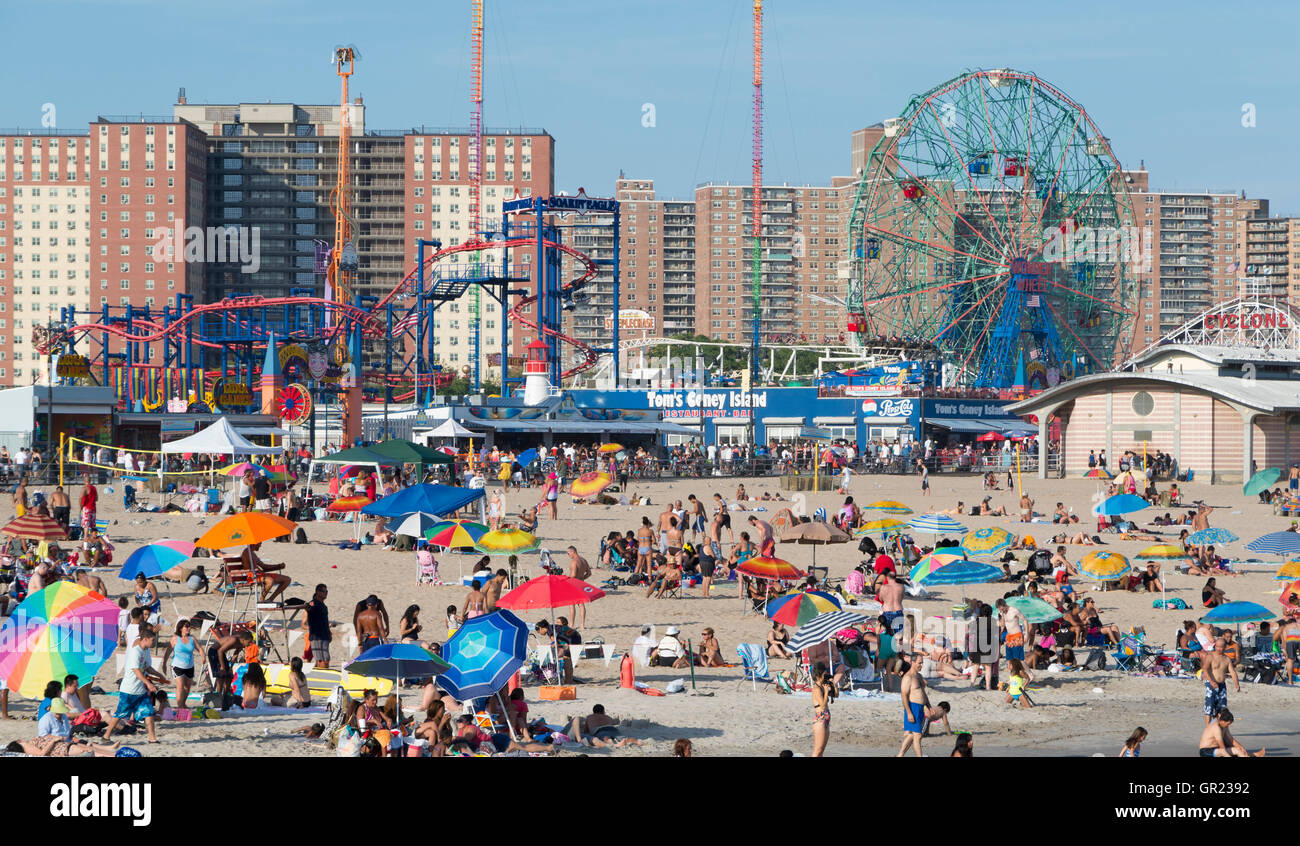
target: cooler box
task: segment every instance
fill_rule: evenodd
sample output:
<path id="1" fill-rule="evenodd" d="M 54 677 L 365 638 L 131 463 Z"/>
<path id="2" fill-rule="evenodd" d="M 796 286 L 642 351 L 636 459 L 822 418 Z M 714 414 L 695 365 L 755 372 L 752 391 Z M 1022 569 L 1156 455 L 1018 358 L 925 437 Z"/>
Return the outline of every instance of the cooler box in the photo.
<path id="1" fill-rule="evenodd" d="M 539 699 L 546 701 L 572 700 L 576 699 L 576 686 L 568 685 L 546 685 L 539 687 Z"/>

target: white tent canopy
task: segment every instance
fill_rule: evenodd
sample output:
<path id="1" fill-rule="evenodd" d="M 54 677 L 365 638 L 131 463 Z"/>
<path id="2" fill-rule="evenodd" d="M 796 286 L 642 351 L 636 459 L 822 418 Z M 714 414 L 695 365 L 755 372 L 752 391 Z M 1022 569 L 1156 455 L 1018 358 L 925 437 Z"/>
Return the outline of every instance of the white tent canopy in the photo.
<path id="1" fill-rule="evenodd" d="M 435 428 L 423 434 L 427 437 L 449 438 L 462 437 L 478 437 L 480 433 L 476 433 L 466 428 L 453 419 L 449 418 Z"/>
<path id="2" fill-rule="evenodd" d="M 220 417 L 206 428 L 190 436 L 163 444 L 161 451 L 166 454 L 183 453 L 246 455 L 275 454 L 284 451 L 279 447 L 266 447 L 255 445 L 237 432 L 225 417 Z"/>

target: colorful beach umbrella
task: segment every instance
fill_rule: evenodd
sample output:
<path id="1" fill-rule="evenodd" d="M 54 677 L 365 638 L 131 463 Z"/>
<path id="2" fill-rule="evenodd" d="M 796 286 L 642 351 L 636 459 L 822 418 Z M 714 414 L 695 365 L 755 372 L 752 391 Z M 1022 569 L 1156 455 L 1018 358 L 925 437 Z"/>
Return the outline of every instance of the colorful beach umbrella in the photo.
<path id="1" fill-rule="evenodd" d="M 984 527 L 968 533 L 963 538 L 959 548 L 964 555 L 992 555 L 1005 549 L 1013 543 L 1014 537 L 1009 531 L 1000 527 Z"/>
<path id="2" fill-rule="evenodd" d="M 154 541 L 152 545 L 166 547 L 182 554 L 186 557 L 190 557 L 194 554 L 195 546 L 194 542 L 167 538 Z"/>
<path id="3" fill-rule="evenodd" d="M 1218 625 L 1238 625 L 1243 623 L 1258 622 L 1271 619 L 1276 615 L 1264 606 L 1257 603 L 1246 601 L 1236 601 L 1222 604 L 1214 608 L 1201 618 L 1202 622 Z"/>
<path id="4" fill-rule="evenodd" d="M 1281 468 L 1271 467 L 1256 472 L 1243 486 L 1243 494 L 1247 496 L 1255 496 L 1272 486 L 1282 475 Z"/>
<path id="5" fill-rule="evenodd" d="M 855 536 L 863 536 L 878 532 L 884 534 L 894 531 L 898 531 L 907 527 L 907 524 L 894 518 L 882 518 L 877 520 L 867 521 L 860 526 L 854 531 Z"/>
<path id="6" fill-rule="evenodd" d="M 1005 436 L 995 431 L 989 431 L 976 437 L 975 440 L 981 442 L 997 442 L 1006 440 Z"/>
<path id="7" fill-rule="evenodd" d="M 442 645 L 441 655 L 450 667 L 437 676 L 437 683 L 455 699 L 465 701 L 498 693 L 525 661 L 529 632 L 525 623 L 509 610 L 499 608 L 490 613 L 469 619 Z"/>
<path id="8" fill-rule="evenodd" d="M 401 715 L 400 684 L 401 678 L 418 678 L 435 676 L 450 669 L 446 661 L 414 643 L 387 643 L 372 647 L 343 667 L 347 672 L 357 675 L 394 679 L 393 691 L 397 698 L 397 715 Z"/>
<path id="9" fill-rule="evenodd" d="M 1019 611 L 1029 624 L 1040 624 L 1050 622 L 1060 618 L 1064 615 L 1050 604 L 1043 600 L 1035 597 L 1011 597 L 1006 600 L 1007 605 Z"/>
<path id="10" fill-rule="evenodd" d="M 29 512 L 22 517 L 15 519 L 0 529 L 0 532 L 19 538 L 38 540 L 66 540 L 67 536 L 62 526 L 49 516 Z"/>
<path id="11" fill-rule="evenodd" d="M 423 536 L 427 530 L 440 522 L 438 518 L 423 513 L 417 512 L 395 520 L 389 527 L 394 534 L 418 538 Z"/>
<path id="12" fill-rule="evenodd" d="M 1263 535 L 1247 544 L 1246 549 L 1250 551 L 1265 554 L 1287 555 L 1300 553 L 1300 533 L 1285 531 L 1279 531 Z"/>
<path id="13" fill-rule="evenodd" d="M 771 619 L 796 628 L 822 614 L 840 610 L 839 600 L 829 594 L 818 591 L 795 591 L 771 600 L 766 607 L 767 616 Z"/>
<path id="14" fill-rule="evenodd" d="M 602 454 L 624 451 L 625 447 L 617 443 L 608 443 L 602 445 L 598 448 L 598 452 Z"/>
<path id="15" fill-rule="evenodd" d="M 964 533 L 968 528 L 949 515 L 941 513 L 930 513 L 911 518 L 906 524 L 914 530 L 931 534 Z"/>
<path id="16" fill-rule="evenodd" d="M 898 501 L 886 500 L 882 500 L 868 504 L 863 508 L 880 511 L 885 513 L 903 515 L 913 514 L 913 510 L 905 504 Z"/>
<path id="17" fill-rule="evenodd" d="M 792 635 L 786 647 L 792 652 L 798 652 L 829 640 L 840 630 L 865 622 L 869 619 L 867 615 L 860 613 L 840 610 L 822 614 L 803 624 Z"/>
<path id="18" fill-rule="evenodd" d="M 9 690 L 26 698 L 40 700 L 45 687 L 51 680 L 61 680 L 71 673 L 87 685 L 115 650 L 118 640 L 118 606 L 105 597 L 73 582 L 60 581 L 32 594 L 16 607 L 0 628 L 0 674 Z"/>
<path id="19" fill-rule="evenodd" d="M 1292 581 L 1300 580 L 1300 561 L 1294 560 L 1286 563 L 1277 570 L 1273 578 L 1274 580 L 1291 582 Z"/>
<path id="20" fill-rule="evenodd" d="M 1188 538 L 1189 543 L 1196 546 L 1219 545 L 1238 541 L 1239 537 L 1234 533 L 1226 529 L 1217 527 L 1212 527 L 1192 533 Z"/>
<path id="21" fill-rule="evenodd" d="M 1156 544 L 1147 547 L 1138 552 L 1135 557 L 1145 559 L 1180 559 L 1188 557 L 1181 546 L 1170 544 Z"/>
<path id="22" fill-rule="evenodd" d="M 927 587 L 946 585 L 961 585 L 985 583 L 999 579 L 1002 575 L 1001 569 L 990 564 L 976 561 L 961 560 L 933 570 L 919 582 Z"/>
<path id="23" fill-rule="evenodd" d="M 503 595 L 497 603 L 497 607 L 518 611 L 534 609 L 550 609 L 588 603 L 604 597 L 604 591 L 583 581 L 568 576 L 548 574 L 544 576 L 530 579 Z"/>
<path id="24" fill-rule="evenodd" d="M 240 477 L 251 471 L 254 475 L 261 476 L 267 475 L 268 471 L 266 467 L 248 462 L 242 462 L 230 465 L 221 471 L 223 475 L 230 477 Z"/>
<path id="25" fill-rule="evenodd" d="M 570 486 L 570 492 L 572 496 L 583 498 L 595 496 L 613 484 L 614 478 L 610 473 L 594 471 L 585 473 L 573 480 Z"/>
<path id="26" fill-rule="evenodd" d="M 424 532 L 424 536 L 432 545 L 441 547 L 445 549 L 458 548 L 471 548 L 475 546 L 480 538 L 489 531 L 489 527 L 483 524 L 468 520 L 443 520 L 430 527 Z"/>
<path id="27" fill-rule="evenodd" d="M 931 573 L 951 564 L 966 560 L 962 555 L 938 552 L 923 557 L 911 570 L 908 575 L 908 580 L 914 583 L 925 578 Z"/>
<path id="28" fill-rule="evenodd" d="M 1110 480 L 1113 478 L 1113 474 L 1104 468 L 1100 467 L 1095 467 L 1090 469 L 1082 475 L 1085 478 L 1092 478 Z"/>
<path id="29" fill-rule="evenodd" d="M 1119 494 L 1106 499 L 1093 508 L 1093 513 L 1098 515 L 1115 516 L 1133 513 L 1150 507 L 1150 502 L 1134 494 Z"/>
<path id="30" fill-rule="evenodd" d="M 1132 568 L 1128 559 L 1119 553 L 1108 551 L 1094 551 L 1083 558 L 1079 563 L 1078 568 L 1081 574 L 1099 581 L 1111 581 L 1119 579 L 1128 574 Z"/>
<path id="31" fill-rule="evenodd" d="M 297 529 L 297 524 L 280 516 L 257 512 L 245 512 L 226 517 L 207 531 L 195 542 L 195 546 L 210 549 L 226 549 L 258 543 L 291 534 Z"/>
<path id="32" fill-rule="evenodd" d="M 1293 609 L 1298 606 L 1291 603 L 1289 598 L 1293 595 L 1300 595 L 1300 579 L 1299 579 L 1284 587 L 1280 594 L 1279 601 L 1285 609 Z"/>
<path id="33" fill-rule="evenodd" d="M 779 558 L 764 556 L 754 556 L 736 566 L 736 570 L 752 577 L 764 580 L 781 581 L 791 581 L 804 578 L 807 574 L 789 562 Z"/>
<path id="34" fill-rule="evenodd" d="M 118 574 L 121 579 L 131 580 L 141 574 L 148 578 L 154 578 L 187 560 L 190 556 L 168 547 L 157 544 L 150 544 L 135 550 L 124 562 Z"/>
<path id="35" fill-rule="evenodd" d="M 439 452 L 445 455 L 453 457 L 457 455 L 457 452 L 455 448 L 450 446 L 440 446 L 435 448 L 435 451 Z"/>
<path id="36" fill-rule="evenodd" d="M 326 506 L 326 511 L 333 513 L 345 513 L 358 512 L 364 507 L 374 502 L 370 498 L 364 495 L 353 495 L 355 496 L 339 497 Z"/>
<path id="37" fill-rule="evenodd" d="M 540 545 L 538 540 L 533 534 L 519 529 L 509 527 L 485 532 L 479 539 L 474 548 L 483 554 L 492 555 L 511 555 L 522 554 L 536 551 Z"/>

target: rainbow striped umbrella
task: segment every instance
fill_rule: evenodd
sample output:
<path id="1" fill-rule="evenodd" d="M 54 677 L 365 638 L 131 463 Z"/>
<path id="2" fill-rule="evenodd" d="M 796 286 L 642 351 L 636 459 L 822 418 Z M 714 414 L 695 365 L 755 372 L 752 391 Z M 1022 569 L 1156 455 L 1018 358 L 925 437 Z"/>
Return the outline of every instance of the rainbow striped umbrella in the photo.
<path id="1" fill-rule="evenodd" d="M 887 500 L 873 502 L 863 507 L 870 509 L 881 511 L 885 513 L 894 514 L 905 515 L 913 513 L 913 510 L 905 504 L 897 501 Z"/>
<path id="2" fill-rule="evenodd" d="M 469 520 L 457 519 L 441 521 L 433 525 L 425 531 L 424 536 L 432 545 L 441 547 L 445 549 L 458 548 L 473 548 L 483 536 L 489 532 L 489 526 Z"/>
<path id="3" fill-rule="evenodd" d="M 594 496 L 613 484 L 614 479 L 610 473 L 594 471 L 582 474 L 570 484 L 570 492 L 572 496 L 583 498 Z"/>
<path id="4" fill-rule="evenodd" d="M 40 699 L 47 683 L 73 674 L 88 684 L 118 645 L 118 607 L 105 597 L 73 582 L 62 581 L 38 591 L 19 604 L 0 630 L 0 674 L 9 690 L 25 698 Z"/>
<path id="5" fill-rule="evenodd" d="M 326 511 L 337 513 L 358 512 L 367 505 L 374 503 L 369 497 L 362 495 L 355 495 L 347 497 L 340 497 L 336 499 L 326 507 Z"/>
<path id="6" fill-rule="evenodd" d="M 1128 574 L 1132 568 L 1127 558 L 1119 553 L 1107 551 L 1095 551 L 1086 556 L 1079 562 L 1078 569 L 1084 575 L 1098 581 L 1111 581 L 1119 579 Z"/>
<path id="7" fill-rule="evenodd" d="M 933 553 L 920 559 L 908 574 L 908 580 L 914 583 L 926 578 L 936 571 L 946 566 L 966 560 L 963 556 L 957 554 L 941 553 Z"/>
<path id="8" fill-rule="evenodd" d="M 539 542 L 535 536 L 523 530 L 512 528 L 504 528 L 490 531 L 481 536 L 475 547 L 479 552 L 489 555 L 509 555 L 526 553 L 536 551 L 539 547 Z"/>
<path id="9" fill-rule="evenodd" d="M 1011 545 L 1014 539 L 1011 533 L 1000 527 L 984 527 L 968 533 L 963 537 L 960 549 L 965 555 L 992 555 L 1005 549 Z"/>
<path id="10" fill-rule="evenodd" d="M 737 571 L 758 579 L 786 581 L 791 581 L 805 577 L 806 573 L 789 562 L 779 558 L 763 556 L 756 556 L 748 559 L 736 567 Z"/>
<path id="11" fill-rule="evenodd" d="M 251 471 L 254 475 L 263 476 L 267 475 L 268 471 L 266 467 L 248 462 L 242 462 L 230 465 L 220 471 L 224 475 L 231 477 L 237 477 L 242 476 L 246 473 Z"/>
<path id="12" fill-rule="evenodd" d="M 1091 478 L 1104 479 L 1108 480 L 1113 479 L 1113 475 L 1104 468 L 1098 467 L 1090 468 L 1086 473 L 1082 474 L 1084 478 Z"/>
<path id="13" fill-rule="evenodd" d="M 877 532 L 886 533 L 903 529 L 907 527 L 907 523 L 891 518 L 882 518 L 875 520 L 869 521 L 863 524 L 854 532 L 855 536 L 862 536 L 871 534 Z"/>
<path id="14" fill-rule="evenodd" d="M 821 614 L 841 610 L 840 602 L 829 594 L 817 591 L 794 591 L 772 600 L 767 606 L 766 611 L 769 618 L 784 624 L 797 627 Z"/>
<path id="15" fill-rule="evenodd" d="M 1178 559 L 1185 558 L 1188 556 L 1180 546 L 1169 544 L 1156 544 L 1142 549 L 1135 557 L 1146 559 Z"/>

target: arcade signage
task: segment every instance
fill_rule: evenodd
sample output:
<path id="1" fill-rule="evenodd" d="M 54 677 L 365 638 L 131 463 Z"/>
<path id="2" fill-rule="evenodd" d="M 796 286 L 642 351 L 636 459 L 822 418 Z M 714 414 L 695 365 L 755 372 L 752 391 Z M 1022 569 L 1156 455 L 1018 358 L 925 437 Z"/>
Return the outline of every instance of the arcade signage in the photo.
<path id="1" fill-rule="evenodd" d="M 251 389 L 246 384 L 230 381 L 225 381 L 220 385 L 214 398 L 217 404 L 222 407 L 246 407 L 253 405 L 253 397 Z"/>
<path id="2" fill-rule="evenodd" d="M 87 378 L 90 374 L 90 365 L 88 359 L 84 356 L 76 354 L 63 354 L 58 357 L 56 368 L 56 376 L 60 378 Z"/>
<path id="3" fill-rule="evenodd" d="M 1207 330 L 1230 329 L 1281 329 L 1288 330 L 1292 328 L 1288 316 L 1283 312 L 1272 310 L 1252 310 L 1248 311 L 1231 312 L 1207 314 L 1203 316 L 1203 328 Z"/>
<path id="4" fill-rule="evenodd" d="M 1019 419 L 1007 413 L 1003 404 L 961 400 L 925 400 L 924 413 L 927 418 L 996 419 Z"/>
<path id="5" fill-rule="evenodd" d="M 621 310 L 619 314 L 619 331 L 634 330 L 644 330 L 653 331 L 656 325 L 654 316 L 642 310 Z M 613 321 L 612 315 L 605 315 L 604 323 L 606 331 L 612 329 Z"/>
<path id="6" fill-rule="evenodd" d="M 647 408 L 662 410 L 664 419 L 745 418 L 752 417 L 752 409 L 764 409 L 768 407 L 768 392 L 764 390 L 751 393 L 744 391 L 717 391 L 711 392 L 693 390 L 689 391 L 647 391 Z"/>

